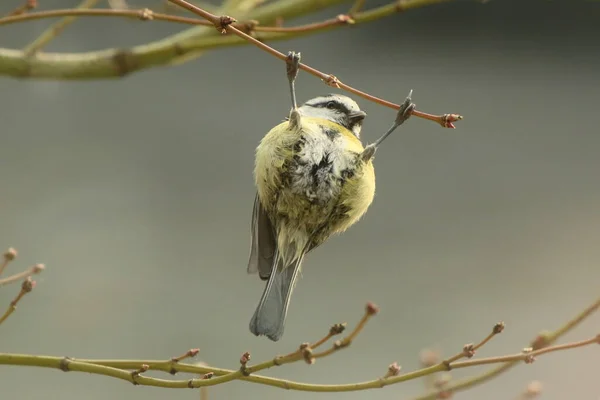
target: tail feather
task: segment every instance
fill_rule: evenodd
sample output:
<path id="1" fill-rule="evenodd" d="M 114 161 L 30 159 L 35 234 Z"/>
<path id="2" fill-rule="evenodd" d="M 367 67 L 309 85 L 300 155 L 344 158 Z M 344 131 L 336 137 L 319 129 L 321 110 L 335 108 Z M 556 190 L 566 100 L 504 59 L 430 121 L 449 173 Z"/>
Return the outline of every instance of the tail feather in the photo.
<path id="1" fill-rule="evenodd" d="M 271 274 L 263 292 L 262 296 L 254 314 L 250 322 L 250 331 L 257 336 L 264 335 L 273 341 L 277 341 L 283 336 L 285 322 L 291 296 L 295 283 L 300 271 L 303 255 L 294 260 L 288 265 L 283 265 L 283 261 L 276 253 L 274 259 L 276 264 L 272 270 Z"/>

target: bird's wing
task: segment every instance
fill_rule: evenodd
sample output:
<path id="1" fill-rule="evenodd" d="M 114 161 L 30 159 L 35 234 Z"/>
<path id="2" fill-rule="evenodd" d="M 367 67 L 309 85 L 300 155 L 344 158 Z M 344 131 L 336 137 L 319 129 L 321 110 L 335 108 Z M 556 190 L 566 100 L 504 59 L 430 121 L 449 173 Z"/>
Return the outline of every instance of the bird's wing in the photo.
<path id="1" fill-rule="evenodd" d="M 252 217 L 251 240 L 251 250 L 247 269 L 248 273 L 258 273 L 261 279 L 265 280 L 270 277 L 273 265 L 273 261 L 277 248 L 277 243 L 275 239 L 275 233 L 270 220 L 257 194 L 255 198 Z"/>

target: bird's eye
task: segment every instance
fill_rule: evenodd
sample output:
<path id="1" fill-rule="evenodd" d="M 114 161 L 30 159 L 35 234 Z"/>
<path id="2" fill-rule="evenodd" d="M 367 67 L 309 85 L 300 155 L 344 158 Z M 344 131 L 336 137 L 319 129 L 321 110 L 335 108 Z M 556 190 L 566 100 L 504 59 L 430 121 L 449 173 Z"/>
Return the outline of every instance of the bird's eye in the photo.
<path id="1" fill-rule="evenodd" d="M 331 109 L 335 109 L 336 107 L 336 106 L 335 102 L 331 101 L 330 101 L 326 103 L 326 108 Z"/>

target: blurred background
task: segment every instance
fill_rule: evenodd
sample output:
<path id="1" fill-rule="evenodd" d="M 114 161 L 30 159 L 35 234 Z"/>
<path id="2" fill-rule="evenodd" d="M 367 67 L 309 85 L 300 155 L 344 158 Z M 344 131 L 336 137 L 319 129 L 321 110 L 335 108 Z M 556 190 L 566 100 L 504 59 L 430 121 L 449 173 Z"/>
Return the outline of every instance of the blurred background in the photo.
<path id="1" fill-rule="evenodd" d="M 185 65 L 141 71 L 121 80 L 67 82 L 23 80 L 1 77 L 0 245 L 19 249 L 19 260 L 8 268 L 14 272 L 38 261 L 48 265 L 36 288 L 2 328 L 2 351 L 88 358 L 168 359 L 193 347 L 202 348 L 198 359 L 223 368 L 238 368 L 240 353 L 250 351 L 255 362 L 294 350 L 299 343 L 317 339 L 335 322 L 357 323 L 368 300 L 382 308 L 351 348 L 309 366 L 300 363 L 267 371 L 267 375 L 312 383 L 348 383 L 378 378 L 394 360 L 407 371 L 418 367 L 421 349 L 440 349 L 448 357 L 484 337 L 498 320 L 506 323 L 506 331 L 478 353 L 481 357 L 519 352 L 540 330 L 557 328 L 598 297 L 600 276 L 600 137 L 598 128 L 600 3 L 592 1 L 497 0 L 484 3 L 461 1 L 418 9 L 375 22 L 271 45 L 282 51 L 301 50 L 305 62 L 369 93 L 400 103 L 411 88 L 419 111 L 462 114 L 466 118 L 451 131 L 415 117 L 387 140 L 375 159 L 378 189 L 374 203 L 361 223 L 310 254 L 293 298 L 284 337 L 277 344 L 251 335 L 247 327 L 264 284 L 246 272 L 254 191 L 252 176 L 254 150 L 261 137 L 289 112 L 288 96 L 283 63 L 250 46 L 211 52 Z M 482 386 L 460 394 L 461 399 L 515 400 L 531 380 L 543 381 L 543 399 L 599 399 L 598 348 L 590 347 L 541 357 L 534 365 L 523 365 Z M 137 387 L 109 378 L 33 368 L 1 367 L 2 397 L 14 399 L 198 399 L 197 391 Z M 142 44 L 182 30 L 184 26 L 104 18 L 79 20 L 45 50 L 75 52 Z M 374 391 L 338 394 L 302 393 L 237 382 L 210 389 L 210 399 L 408 399 L 423 392 L 422 380 Z M 21 48 L 42 32 L 50 20 L 0 27 L 0 47 Z M 391 124 L 394 111 L 360 99 L 359 104 L 369 113 L 362 138 L 371 142 Z M 297 88 L 300 101 L 332 91 L 315 78 L 300 72 Z M 595 315 L 563 340 L 579 340 L 598 334 L 600 315 Z M 318 21 L 347 11 L 346 4 L 294 22 Z M 77 1 L 46 0 L 41 9 L 74 7 Z M 19 289 L 15 286 L 0 290 L 0 304 L 8 304 Z M 476 368 L 451 372 L 454 378 L 485 371 Z M 17 1 L 3 1 L 0 10 L 5 13 L 17 6 Z M 130 1 L 133 7 L 156 6 L 156 1 Z M 368 8 L 387 1 L 367 1 Z"/>

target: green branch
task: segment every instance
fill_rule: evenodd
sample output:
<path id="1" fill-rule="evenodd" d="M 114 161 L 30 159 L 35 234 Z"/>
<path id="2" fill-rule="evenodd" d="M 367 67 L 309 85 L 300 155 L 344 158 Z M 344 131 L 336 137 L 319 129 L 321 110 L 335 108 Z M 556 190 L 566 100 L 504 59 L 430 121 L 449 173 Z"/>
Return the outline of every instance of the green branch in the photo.
<path id="1" fill-rule="evenodd" d="M 369 303 L 361 320 L 350 335 L 335 342 L 330 349 L 317 353 L 313 351 L 335 335 L 341 333 L 344 325 L 339 323 L 332 327 L 328 335 L 313 344 L 303 344 L 297 351 L 251 366 L 246 365 L 250 359 L 249 353 L 245 353 L 240 359 L 241 367 L 237 369 L 226 369 L 216 368 L 205 365 L 183 363 L 179 361 L 197 354 L 198 349 L 190 350 L 186 355 L 167 360 L 100 360 L 4 353 L 0 353 L 0 365 L 39 367 L 59 369 L 66 372 L 75 371 L 107 376 L 127 381 L 135 384 L 167 388 L 195 388 L 218 385 L 235 380 L 240 380 L 292 390 L 316 392 L 343 392 L 373 389 L 408 381 L 440 372 L 458 368 L 467 368 L 494 363 L 501 364 L 496 368 L 479 375 L 449 384 L 441 391 L 451 393 L 467 389 L 490 380 L 520 363 L 531 363 L 536 356 L 600 343 L 600 334 L 583 341 L 554 346 L 550 345 L 570 331 L 600 308 L 600 298 L 593 303 L 575 317 L 553 332 L 540 334 L 531 344 L 531 348 L 521 353 L 513 355 L 460 361 L 474 356 L 474 351 L 488 342 L 491 337 L 501 332 L 495 326 L 491 334 L 477 345 L 467 345 L 456 355 L 434 365 L 400 375 L 400 368 L 394 363 L 389 368 L 389 373 L 380 378 L 362 382 L 346 384 L 314 384 L 297 382 L 258 375 L 254 373 L 274 367 L 304 360 L 311 365 L 316 358 L 325 357 L 339 350 L 347 348 L 369 320 L 377 311 L 377 307 Z M 153 378 L 141 374 L 150 370 L 173 373 L 205 374 L 199 378 L 176 380 Z M 434 400 L 439 398 L 440 392 L 436 391 L 420 397 L 414 400 Z"/>
<path id="2" fill-rule="evenodd" d="M 21 50 L 0 49 L 0 75 L 22 78 L 81 80 L 109 78 L 118 78 L 140 70 L 158 66 L 178 64 L 195 59 L 208 50 L 249 44 L 248 42 L 234 35 L 220 35 L 213 27 L 197 26 L 157 41 L 133 47 L 129 49 L 109 49 L 98 51 L 72 54 L 58 53 L 38 53 L 30 58 Z M 319 11 L 341 3 L 349 2 L 349 0 L 279 0 L 245 12 L 235 7 L 245 2 L 227 2 L 219 12 L 225 14 L 230 13 L 240 20 L 257 20 L 261 26 L 272 25 L 279 18 L 286 20 Z M 451 1 L 452 0 L 405 0 L 355 14 L 352 18 L 356 24 L 370 22 L 407 10 L 433 4 Z M 286 32 L 255 32 L 255 36 L 266 42 L 288 39 L 321 32 L 349 24 L 323 24 L 312 29 L 294 30 Z"/>

